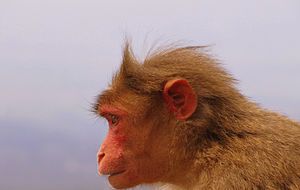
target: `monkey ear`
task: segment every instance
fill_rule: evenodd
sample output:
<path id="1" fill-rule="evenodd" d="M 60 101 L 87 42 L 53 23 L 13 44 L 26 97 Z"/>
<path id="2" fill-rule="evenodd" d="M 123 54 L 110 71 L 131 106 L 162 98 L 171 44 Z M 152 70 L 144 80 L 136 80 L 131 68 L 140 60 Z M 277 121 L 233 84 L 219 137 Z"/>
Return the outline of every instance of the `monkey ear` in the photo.
<path id="1" fill-rule="evenodd" d="M 188 81 L 184 79 L 175 79 L 169 81 L 165 84 L 163 92 L 163 96 L 164 100 L 168 107 L 171 112 L 175 115 L 176 119 L 181 120 L 185 120 L 189 118 L 195 111 L 197 107 L 197 97 L 194 90 L 192 88 Z"/>

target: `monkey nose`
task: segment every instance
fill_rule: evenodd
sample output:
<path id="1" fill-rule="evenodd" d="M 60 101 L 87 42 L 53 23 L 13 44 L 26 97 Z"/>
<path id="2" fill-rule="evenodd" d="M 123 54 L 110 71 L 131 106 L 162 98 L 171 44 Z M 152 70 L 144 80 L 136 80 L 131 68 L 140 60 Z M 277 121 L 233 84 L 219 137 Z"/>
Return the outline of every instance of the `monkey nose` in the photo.
<path id="1" fill-rule="evenodd" d="M 104 157 L 105 155 L 105 153 L 104 152 L 99 152 L 97 156 L 97 161 L 99 165 L 101 161 Z"/>

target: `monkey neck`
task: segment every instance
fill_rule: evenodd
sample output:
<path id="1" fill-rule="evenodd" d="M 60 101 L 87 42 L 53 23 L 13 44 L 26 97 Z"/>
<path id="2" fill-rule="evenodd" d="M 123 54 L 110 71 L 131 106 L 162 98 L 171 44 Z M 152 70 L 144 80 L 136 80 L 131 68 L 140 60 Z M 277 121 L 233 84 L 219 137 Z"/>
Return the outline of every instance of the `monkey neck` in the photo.
<path id="1" fill-rule="evenodd" d="M 236 99 L 211 99 L 206 101 L 198 112 L 188 121 L 180 123 L 175 127 L 174 138 L 177 143 L 174 147 L 176 150 L 176 156 L 181 156 L 175 160 L 177 161 L 176 167 L 178 171 L 174 173 L 180 173 L 180 179 L 176 179 L 177 183 L 181 181 L 185 184 L 175 184 L 186 188 L 187 190 L 198 179 L 193 175 L 197 174 L 200 175 L 203 169 L 208 170 L 214 167 L 217 162 L 222 159 L 222 155 L 226 149 L 232 142 L 246 139 L 247 137 L 257 133 L 257 130 L 251 126 L 249 122 L 253 122 L 253 118 L 257 116 L 261 110 L 255 104 L 250 102 L 245 98 L 241 97 Z M 193 176 L 188 175 L 183 171 L 190 171 L 194 169 L 194 172 L 190 172 Z"/>
<path id="2" fill-rule="evenodd" d="M 232 88 L 232 92 L 228 95 L 220 96 L 215 96 L 204 99 L 204 108 L 206 108 L 205 112 L 199 113 L 205 116 L 198 115 L 198 119 L 200 117 L 205 124 L 203 125 L 198 125 L 198 127 L 204 128 L 208 139 L 216 142 L 220 143 L 224 142 L 227 138 L 238 137 L 242 137 L 246 135 L 254 132 L 252 128 L 247 123 L 255 117 L 257 117 L 262 110 L 254 103 L 250 102 L 247 98 L 242 95 L 236 90 Z"/>

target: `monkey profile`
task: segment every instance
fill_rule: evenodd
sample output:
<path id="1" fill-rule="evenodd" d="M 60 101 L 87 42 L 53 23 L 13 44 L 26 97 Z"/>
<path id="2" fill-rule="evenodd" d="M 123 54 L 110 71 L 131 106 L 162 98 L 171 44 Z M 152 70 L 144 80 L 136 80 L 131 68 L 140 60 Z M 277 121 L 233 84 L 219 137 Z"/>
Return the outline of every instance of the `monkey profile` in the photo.
<path id="1" fill-rule="evenodd" d="M 97 154 L 99 174 L 108 175 L 109 182 L 115 189 L 126 189 L 137 185 L 158 183 L 163 184 L 170 189 L 190 190 L 225 189 L 300 189 L 300 124 L 284 116 L 262 108 L 240 93 L 235 86 L 235 79 L 223 69 L 215 59 L 203 52 L 201 47 L 178 47 L 162 49 L 145 58 L 143 62 L 138 61 L 133 54 L 129 43 L 125 43 L 122 63 L 119 71 L 115 74 L 109 87 L 99 95 L 93 108 L 96 113 L 107 120 L 109 124 L 109 131 Z"/>

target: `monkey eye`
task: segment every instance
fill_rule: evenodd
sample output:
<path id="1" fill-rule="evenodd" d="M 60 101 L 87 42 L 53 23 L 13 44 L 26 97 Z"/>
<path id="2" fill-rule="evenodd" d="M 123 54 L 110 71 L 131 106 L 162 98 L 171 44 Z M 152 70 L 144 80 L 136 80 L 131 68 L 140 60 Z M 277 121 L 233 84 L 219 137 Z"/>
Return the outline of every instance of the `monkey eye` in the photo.
<path id="1" fill-rule="evenodd" d="M 107 114 L 106 117 L 110 125 L 114 126 L 118 125 L 120 118 L 119 120 L 119 116 L 112 114 Z"/>

